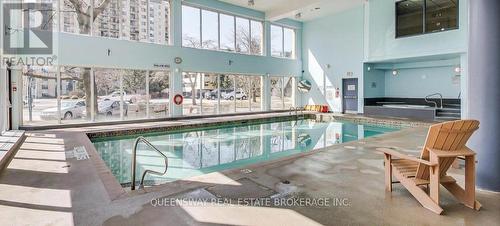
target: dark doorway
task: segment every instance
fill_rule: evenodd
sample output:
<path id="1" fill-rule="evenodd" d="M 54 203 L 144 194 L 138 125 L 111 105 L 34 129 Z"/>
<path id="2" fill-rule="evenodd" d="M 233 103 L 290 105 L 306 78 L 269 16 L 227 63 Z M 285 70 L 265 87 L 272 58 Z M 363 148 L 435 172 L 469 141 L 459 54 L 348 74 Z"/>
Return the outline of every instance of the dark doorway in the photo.
<path id="1" fill-rule="evenodd" d="M 350 79 L 343 79 L 343 112 L 346 113 L 357 113 L 358 111 L 358 80 L 357 78 L 354 78 Z"/>

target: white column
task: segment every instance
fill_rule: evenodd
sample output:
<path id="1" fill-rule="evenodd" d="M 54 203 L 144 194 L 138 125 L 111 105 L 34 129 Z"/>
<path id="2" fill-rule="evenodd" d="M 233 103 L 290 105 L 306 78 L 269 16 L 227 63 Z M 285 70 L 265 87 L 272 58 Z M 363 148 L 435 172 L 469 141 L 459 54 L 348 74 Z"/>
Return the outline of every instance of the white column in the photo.
<path id="1" fill-rule="evenodd" d="M 6 71 L 2 66 L 0 69 L 0 133 L 6 130 L 7 120 L 8 103 L 7 102 L 8 94 L 7 89 L 8 85 L 6 80 Z"/>
<path id="2" fill-rule="evenodd" d="M 12 129 L 16 130 L 17 128 L 18 130 L 21 125 L 23 120 L 23 113 L 22 115 L 23 107 L 23 102 L 22 97 L 23 89 L 22 68 L 20 67 L 14 67 L 11 69 L 12 83 L 12 89 L 13 87 L 12 96 L 12 111 L 13 109 L 12 118 Z M 15 87 L 15 92 L 14 90 Z"/>
<path id="3" fill-rule="evenodd" d="M 262 110 L 265 111 L 269 111 L 271 108 L 271 102 L 270 83 L 270 77 L 268 73 L 267 75 L 263 76 L 262 81 L 262 95 L 261 100 L 263 107 L 262 105 Z"/>
<path id="4" fill-rule="evenodd" d="M 175 105 L 173 102 L 175 95 L 183 95 L 182 85 L 183 81 L 183 79 L 182 72 L 180 68 L 174 68 L 170 76 L 170 91 L 169 96 L 170 102 L 171 116 L 174 117 L 182 116 L 183 114 L 183 109 L 182 105 Z"/>

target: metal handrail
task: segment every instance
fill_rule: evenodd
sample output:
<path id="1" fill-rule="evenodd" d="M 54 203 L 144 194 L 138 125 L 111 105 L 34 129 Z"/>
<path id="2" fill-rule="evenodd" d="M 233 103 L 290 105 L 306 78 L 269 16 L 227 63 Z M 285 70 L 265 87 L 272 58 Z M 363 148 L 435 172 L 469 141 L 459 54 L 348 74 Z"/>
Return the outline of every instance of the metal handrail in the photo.
<path id="1" fill-rule="evenodd" d="M 438 108 L 438 105 L 436 101 L 434 101 L 428 100 L 429 97 L 434 96 L 439 96 L 440 98 L 440 108 L 443 108 L 443 97 L 441 93 L 435 93 L 433 94 L 428 95 L 423 99 L 428 103 L 434 103 L 435 107 Z"/>
<path id="2" fill-rule="evenodd" d="M 135 140 L 132 153 L 132 173 L 131 190 L 135 190 L 136 167 L 136 163 L 137 149 L 138 145 L 141 141 L 149 147 L 159 153 L 165 160 L 165 169 L 163 173 L 151 170 L 145 170 L 142 175 L 140 183 L 139 188 L 140 189 L 144 187 L 144 180 L 147 173 L 149 173 L 157 175 L 165 175 L 167 171 L 168 167 L 168 157 L 160 151 L 146 139 L 144 137 L 140 136 Z"/>

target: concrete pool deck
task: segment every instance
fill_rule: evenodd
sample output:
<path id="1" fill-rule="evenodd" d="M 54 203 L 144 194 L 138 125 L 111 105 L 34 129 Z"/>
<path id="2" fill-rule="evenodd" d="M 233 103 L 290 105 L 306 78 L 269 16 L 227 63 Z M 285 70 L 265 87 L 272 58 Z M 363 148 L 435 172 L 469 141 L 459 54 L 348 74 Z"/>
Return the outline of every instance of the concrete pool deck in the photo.
<path id="1" fill-rule="evenodd" d="M 383 156 L 374 150 L 378 147 L 397 147 L 401 152 L 416 155 L 425 139 L 427 127 L 421 126 L 366 139 L 341 144 L 309 153 L 247 167 L 243 170 L 234 170 L 209 174 L 133 192 L 125 192 L 116 187 L 117 182 L 97 155 L 90 150 L 94 148 L 84 133 L 90 131 L 141 128 L 152 126 L 163 126 L 168 122 L 150 123 L 26 132 L 27 138 L 8 166 L 0 175 L 0 223 L 10 225 L 209 225 L 217 224 L 232 225 L 360 225 L 494 225 L 500 223 L 500 194 L 478 190 L 477 198 L 484 207 L 479 211 L 474 211 L 462 205 L 443 189 L 441 205 L 445 211 L 443 215 L 436 215 L 425 209 L 400 185 L 396 184 L 392 195 L 384 191 Z M 220 205 L 201 206 L 182 204 L 168 207 L 151 205 L 151 200 L 162 198 L 232 198 L 267 197 L 271 194 L 290 193 L 297 197 L 316 198 L 336 198 L 345 202 L 329 207 L 276 207 Z M 90 154 L 89 159 L 77 160 L 65 152 L 83 144 Z M 455 169 L 450 173 L 460 180 L 464 177 L 461 169 Z M 202 123 L 201 119 L 169 123 Z M 234 118 L 205 119 L 211 121 L 215 120 L 228 121 Z"/>

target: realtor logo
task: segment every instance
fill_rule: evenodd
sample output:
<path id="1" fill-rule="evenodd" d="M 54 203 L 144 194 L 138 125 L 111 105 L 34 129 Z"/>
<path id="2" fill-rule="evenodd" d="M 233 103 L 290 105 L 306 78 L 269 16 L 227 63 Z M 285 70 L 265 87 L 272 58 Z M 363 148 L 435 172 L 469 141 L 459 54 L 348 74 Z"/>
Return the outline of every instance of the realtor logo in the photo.
<path id="1" fill-rule="evenodd" d="M 3 3 L 3 38 L 4 54 L 33 55 L 52 54 L 53 44 L 52 24 L 54 13 L 52 4 L 46 3 Z"/>

